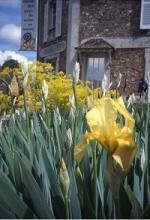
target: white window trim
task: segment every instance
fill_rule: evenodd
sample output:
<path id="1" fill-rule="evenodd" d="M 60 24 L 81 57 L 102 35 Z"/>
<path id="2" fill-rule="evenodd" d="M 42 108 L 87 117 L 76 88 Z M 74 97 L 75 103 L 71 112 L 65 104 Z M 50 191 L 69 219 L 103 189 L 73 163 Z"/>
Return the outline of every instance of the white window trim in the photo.
<path id="1" fill-rule="evenodd" d="M 150 5 L 150 1 L 148 2 L 144 1 L 146 0 L 141 0 L 141 10 L 140 23 L 140 29 L 150 29 L 150 22 L 149 20 L 149 25 L 144 25 L 143 22 L 143 17 L 144 9 L 144 5 Z"/>
<path id="2" fill-rule="evenodd" d="M 56 24 L 55 31 L 55 36 L 56 38 L 60 36 L 61 36 L 62 24 L 62 0 L 56 0 L 56 22 L 55 26 Z"/>
<path id="3" fill-rule="evenodd" d="M 43 27 L 44 27 L 43 36 L 43 43 L 46 43 L 48 39 L 48 12 L 49 6 L 48 8 L 49 4 L 49 1 L 46 1 L 44 5 L 44 20 L 43 24 L 44 22 Z"/>

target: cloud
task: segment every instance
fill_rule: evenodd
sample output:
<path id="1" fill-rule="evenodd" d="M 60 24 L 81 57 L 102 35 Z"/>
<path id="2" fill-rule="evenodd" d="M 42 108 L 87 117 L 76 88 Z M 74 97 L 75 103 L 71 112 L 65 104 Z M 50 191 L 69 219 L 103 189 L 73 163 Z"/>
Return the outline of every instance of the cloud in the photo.
<path id="1" fill-rule="evenodd" d="M 0 0 L 0 6 L 5 7 L 7 7 L 18 8 L 16 7 L 20 6 L 20 4 L 21 0 Z"/>
<path id="2" fill-rule="evenodd" d="M 19 54 L 19 53 L 14 52 L 16 51 L 3 51 L 5 52 L 1 51 L 0 52 L 0 65 L 4 65 L 3 64 L 6 60 L 13 59 L 17 60 L 19 63 L 23 62 L 27 62 L 31 63 L 31 61 L 28 61 L 27 57 L 24 56 Z"/>
<path id="3" fill-rule="evenodd" d="M 21 27 L 17 26 L 14 24 L 7 24 L 3 26 L 0 29 L 0 38 L 8 42 L 17 44 L 18 45 L 20 44 L 21 34 Z"/>

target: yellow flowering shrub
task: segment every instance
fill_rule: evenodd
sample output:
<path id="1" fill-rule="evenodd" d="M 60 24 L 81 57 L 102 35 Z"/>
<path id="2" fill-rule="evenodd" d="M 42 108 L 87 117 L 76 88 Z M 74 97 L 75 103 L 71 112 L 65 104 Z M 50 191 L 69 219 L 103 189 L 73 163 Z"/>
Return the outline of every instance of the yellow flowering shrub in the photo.
<path id="1" fill-rule="evenodd" d="M 53 66 L 49 63 L 42 63 L 38 61 L 28 65 L 28 70 L 29 74 L 28 79 L 26 91 L 26 98 L 27 104 L 29 109 L 34 109 L 37 111 L 41 109 L 43 101 L 42 84 L 44 79 L 48 87 L 48 97 L 46 103 L 47 109 L 54 105 L 58 106 L 60 108 L 70 108 L 71 104 L 68 98 L 73 95 L 73 91 L 72 86 L 73 82 L 71 76 L 65 74 L 61 71 L 56 74 L 53 73 Z M 19 66 L 21 67 L 12 69 L 8 68 L 5 68 L 0 75 L 0 78 L 6 78 L 12 71 L 15 78 L 14 83 L 10 83 L 10 90 L 15 91 L 15 87 L 18 87 L 18 96 L 16 91 L 15 94 L 10 92 L 9 95 L 5 94 L 5 98 L 1 99 L 2 107 L 0 113 L 5 109 L 9 110 L 11 108 L 11 104 L 14 96 L 17 96 L 16 103 L 16 108 L 22 108 L 24 104 L 23 93 L 22 84 L 23 86 L 23 79 L 24 77 L 22 72 L 21 65 Z M 95 98 L 102 97 L 102 88 L 91 89 L 90 86 L 91 86 L 89 81 L 85 82 L 85 83 L 80 80 L 76 86 L 76 92 L 78 101 L 80 106 L 84 106 L 87 102 L 87 97 L 92 95 L 94 99 Z M 111 96 L 111 92 L 106 95 Z"/>
<path id="2" fill-rule="evenodd" d="M 0 94 L 0 113 L 4 112 L 5 111 L 6 112 L 10 109 L 11 105 L 12 101 L 11 103 L 11 97 L 5 94 L 1 93 Z"/>

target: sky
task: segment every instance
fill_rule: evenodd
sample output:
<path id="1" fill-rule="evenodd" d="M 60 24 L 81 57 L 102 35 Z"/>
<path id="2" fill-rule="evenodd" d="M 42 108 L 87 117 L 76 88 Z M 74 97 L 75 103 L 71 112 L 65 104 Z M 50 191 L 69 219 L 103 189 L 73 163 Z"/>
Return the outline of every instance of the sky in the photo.
<path id="1" fill-rule="evenodd" d="M 36 52 L 28 51 L 20 51 L 21 28 L 21 0 L 0 0 L 0 65 L 2 65 L 3 64 L 5 60 L 12 59 L 16 59 L 20 62 L 28 61 L 32 61 L 36 59 Z"/>

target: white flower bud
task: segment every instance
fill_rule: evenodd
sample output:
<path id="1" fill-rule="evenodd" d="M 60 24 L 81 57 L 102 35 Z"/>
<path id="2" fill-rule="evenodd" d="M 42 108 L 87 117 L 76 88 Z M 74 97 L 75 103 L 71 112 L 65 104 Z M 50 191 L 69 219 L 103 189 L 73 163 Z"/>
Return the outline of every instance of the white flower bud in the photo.
<path id="1" fill-rule="evenodd" d="M 75 108 L 75 99 L 74 95 L 70 96 L 69 97 L 69 101 L 71 105 L 72 108 Z"/>
<path id="2" fill-rule="evenodd" d="M 42 90 L 44 95 L 45 101 L 48 97 L 48 85 L 44 79 L 42 85 Z"/>
<path id="3" fill-rule="evenodd" d="M 10 91 L 12 96 L 18 96 L 19 94 L 19 88 L 16 76 L 14 75 L 11 82 L 10 87 L 9 85 Z"/>
<path id="4" fill-rule="evenodd" d="M 109 85 L 109 89 L 110 89 L 113 83 L 114 82 L 110 82 Z"/>
<path id="5" fill-rule="evenodd" d="M 107 69 L 104 75 L 102 82 L 102 84 L 103 96 L 105 96 L 107 91 L 109 90 L 112 85 L 112 82 L 110 82 L 110 68 L 111 67 L 107 66 Z"/>
<path id="6" fill-rule="evenodd" d="M 28 72 L 28 63 L 27 62 L 23 62 L 24 63 L 21 63 L 22 72 L 24 79 L 25 77 Z"/>
<path id="7" fill-rule="evenodd" d="M 109 88 L 109 82 L 108 75 L 104 74 L 103 81 L 102 79 L 102 84 L 103 96 L 105 96 L 107 91 Z"/>
<path id="8" fill-rule="evenodd" d="M 0 132 L 2 132 L 2 119 L 0 122 Z"/>
<path id="9" fill-rule="evenodd" d="M 60 112 L 58 107 L 57 106 L 56 111 L 58 122 L 60 125 L 61 123 L 61 117 Z"/>
<path id="10" fill-rule="evenodd" d="M 70 128 L 69 128 L 66 133 L 66 136 L 65 141 L 68 148 L 70 148 L 72 144 L 72 133 Z"/>
<path id="11" fill-rule="evenodd" d="M 80 66 L 78 62 L 76 62 L 75 65 L 73 72 L 73 76 L 74 84 L 76 85 L 78 83 L 80 71 Z"/>
<path id="12" fill-rule="evenodd" d="M 16 109 L 15 112 L 16 115 L 20 116 L 20 111 Z"/>
<path id="13" fill-rule="evenodd" d="M 70 180 L 69 175 L 67 170 L 66 165 L 63 159 L 63 157 L 60 164 L 60 167 L 59 178 L 62 189 L 63 192 L 65 197 L 68 197 L 68 194 L 70 186 Z"/>
<path id="14" fill-rule="evenodd" d="M 136 102 L 136 98 L 134 92 L 133 94 L 129 96 L 129 98 L 127 102 L 127 109 L 130 105 L 131 106 Z"/>
<path id="15" fill-rule="evenodd" d="M 25 89 L 27 86 L 28 79 L 29 73 L 27 73 L 24 78 L 23 81 L 23 88 Z"/>
<path id="16" fill-rule="evenodd" d="M 11 106 L 15 106 L 17 98 L 15 97 L 13 100 L 13 105 Z"/>
<path id="17" fill-rule="evenodd" d="M 143 147 L 141 154 L 141 158 L 140 162 L 141 170 L 144 171 L 145 165 L 145 160 L 146 162 L 145 156 L 145 152 Z"/>
<path id="18" fill-rule="evenodd" d="M 80 178 L 81 182 L 83 180 L 83 176 L 79 167 L 79 165 L 76 170 L 76 177 L 79 181 Z"/>
<path id="19" fill-rule="evenodd" d="M 26 114 L 24 109 L 22 112 L 23 119 L 26 119 Z"/>
<path id="20" fill-rule="evenodd" d="M 42 112 L 44 115 L 46 111 L 44 99 L 42 97 Z"/>
<path id="21" fill-rule="evenodd" d="M 122 74 L 120 72 L 117 78 L 117 88 L 119 88 L 121 83 L 122 78 Z"/>
<path id="22" fill-rule="evenodd" d="M 71 107 L 70 109 L 69 116 L 69 120 L 74 121 L 75 117 L 75 109 Z"/>

